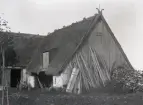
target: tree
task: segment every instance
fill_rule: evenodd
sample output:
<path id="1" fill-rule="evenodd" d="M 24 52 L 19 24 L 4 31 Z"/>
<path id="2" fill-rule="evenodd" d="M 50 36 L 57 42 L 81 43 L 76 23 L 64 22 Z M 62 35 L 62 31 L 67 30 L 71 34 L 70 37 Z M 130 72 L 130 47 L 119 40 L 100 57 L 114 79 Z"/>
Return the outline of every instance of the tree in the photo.
<path id="1" fill-rule="evenodd" d="M 2 16 L 0 16 L 0 32 L 2 32 L 4 33 L 1 33 L 0 38 L 0 43 L 1 51 L 2 52 L 3 49 L 5 53 L 5 66 L 12 66 L 16 65 L 17 61 L 18 63 L 18 58 L 16 53 L 14 49 L 14 45 L 13 47 L 14 43 L 14 38 L 8 34 L 10 31 L 10 26 L 9 28 L 8 23 L 4 18 L 3 20 Z M 2 59 L 2 54 L 3 53 L 0 53 L 0 59 Z M 0 62 L 1 66 L 2 64 L 2 60 Z"/>
<path id="2" fill-rule="evenodd" d="M 2 16 L 0 16 L 0 32 L 10 32 L 10 26 L 9 28 L 8 23 L 4 18 L 3 20 Z"/>

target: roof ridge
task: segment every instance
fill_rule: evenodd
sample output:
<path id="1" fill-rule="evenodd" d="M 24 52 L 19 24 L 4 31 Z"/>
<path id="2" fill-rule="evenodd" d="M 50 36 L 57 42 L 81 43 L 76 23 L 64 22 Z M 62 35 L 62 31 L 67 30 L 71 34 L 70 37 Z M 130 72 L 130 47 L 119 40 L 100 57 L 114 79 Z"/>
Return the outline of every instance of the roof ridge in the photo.
<path id="1" fill-rule="evenodd" d="M 85 21 L 84 18 L 89 21 L 90 20 L 92 20 L 90 19 L 94 17 L 95 16 L 91 16 L 86 18 L 85 17 L 81 20 L 74 22 L 69 25 L 66 26 L 65 24 L 62 28 L 56 29 L 55 28 L 53 32 L 49 32 L 49 34 L 45 36 L 52 36 L 54 33 L 60 31 L 58 30 L 62 30 L 73 26 L 83 22 Z M 95 13 L 95 15 L 96 15 L 96 14 Z"/>

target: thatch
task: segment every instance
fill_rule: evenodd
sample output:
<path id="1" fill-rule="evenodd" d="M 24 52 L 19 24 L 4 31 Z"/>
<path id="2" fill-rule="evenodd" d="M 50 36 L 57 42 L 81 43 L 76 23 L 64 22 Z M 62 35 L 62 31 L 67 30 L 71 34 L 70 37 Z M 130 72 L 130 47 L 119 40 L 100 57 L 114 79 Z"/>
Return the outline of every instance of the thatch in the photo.
<path id="1" fill-rule="evenodd" d="M 45 37 L 43 41 L 42 42 L 41 46 L 38 47 L 40 48 L 36 51 L 31 63 L 28 68 L 29 68 L 29 71 L 36 72 L 41 70 L 42 62 L 41 58 L 42 53 L 47 51 L 51 52 L 52 56 L 50 56 L 51 61 L 48 69 L 48 74 L 52 74 L 57 75 L 61 72 L 62 72 L 62 67 L 68 58 L 70 58 L 73 54 L 76 48 L 79 44 L 82 38 L 88 30 L 94 18 L 94 16 L 87 18 L 87 19 L 73 24 L 64 28 L 58 30 Z"/>
<path id="2" fill-rule="evenodd" d="M 114 60 L 118 60 L 114 57 L 110 60 L 110 57 L 109 58 L 108 59 L 108 54 L 106 54 L 107 53 L 109 53 L 108 50 L 112 50 L 110 55 L 111 57 L 115 52 L 115 56 L 122 56 L 122 57 L 118 59 L 119 63 L 126 63 L 129 69 L 133 69 L 133 68 L 126 56 L 117 40 L 109 27 L 107 23 L 101 14 L 97 14 L 94 16 L 83 20 L 83 21 L 72 24 L 72 25 L 62 29 L 58 30 L 46 37 L 41 46 L 41 48 L 44 48 L 44 51 L 48 51 L 52 53 L 52 49 L 56 49 L 54 52 L 53 58 L 51 58 L 51 61 L 48 68 L 47 69 L 47 74 L 50 74 L 57 75 L 62 72 L 75 55 L 78 51 L 79 49 L 83 47 L 86 42 L 86 41 L 90 36 L 92 32 L 96 27 L 97 23 L 101 22 L 102 20 L 109 33 L 111 36 L 108 36 L 106 35 L 107 40 L 105 39 L 106 41 L 110 40 L 109 41 L 111 40 L 111 45 L 107 42 L 107 45 L 103 40 L 103 45 L 102 44 L 98 46 L 105 46 L 108 48 L 108 46 L 112 47 L 116 47 L 115 48 L 106 50 L 107 49 L 102 50 L 105 52 L 106 55 L 106 60 L 103 62 L 107 62 L 109 63 L 111 62 L 108 66 L 108 69 L 112 69 L 109 66 L 112 66 L 112 62 L 114 62 Z M 112 51 L 115 49 L 116 52 Z M 122 62 L 120 59 L 123 59 Z M 104 34 L 108 34 L 108 33 L 104 33 Z M 99 53 L 101 52 L 103 51 L 99 51 Z M 113 61 L 110 61 L 112 60 L 113 58 Z M 93 43 L 95 42 L 90 42 Z M 110 38 L 107 38 L 108 37 Z"/>
<path id="3" fill-rule="evenodd" d="M 32 56 L 34 52 L 37 48 L 37 45 L 38 47 L 40 41 L 45 37 L 43 36 L 36 35 L 30 34 L 19 33 L 9 32 L 0 32 L 0 39 L 1 41 L 3 37 L 4 38 L 6 39 L 3 41 L 7 42 L 7 36 L 12 37 L 14 44 L 13 43 L 14 51 L 15 49 L 17 55 L 19 59 L 19 62 L 14 66 L 25 66 L 23 67 L 27 66 L 27 65 L 31 59 Z"/>
<path id="4" fill-rule="evenodd" d="M 42 36 L 34 35 L 19 33 L 6 33 L 14 37 L 14 48 L 16 52 L 19 57 L 20 61 L 17 65 L 20 66 L 26 66 L 29 71 L 32 72 L 37 72 L 41 71 L 43 62 L 42 59 L 42 54 L 47 51 L 50 52 L 50 62 L 49 66 L 46 71 L 47 71 L 47 74 L 51 74 L 56 75 L 60 74 L 66 67 L 78 51 L 79 50 L 81 49 L 86 42 L 93 30 L 94 29 L 96 28 L 97 23 L 101 20 L 103 21 L 112 37 L 114 41 L 113 44 L 113 46 L 115 41 L 115 43 L 117 48 L 119 48 L 118 54 L 116 55 L 122 55 L 124 60 L 126 61 L 126 63 L 129 67 L 129 68 L 133 69 L 133 68 L 127 58 L 120 45 L 113 34 L 109 27 L 107 23 L 101 14 L 96 14 L 96 15 L 82 20 L 82 21 L 75 23 L 72 24 L 61 29 L 55 31 L 44 37 Z M 108 57 L 107 58 L 108 55 L 106 53 L 106 60 L 102 59 L 102 63 L 107 63 Z M 111 65 L 108 65 L 106 69 L 107 69 L 111 68 L 109 66 Z M 103 43 L 107 46 L 106 47 L 110 45 Z M 0 33 L 0 35 L 3 35 L 3 33 Z M 105 47 L 105 50 L 103 51 L 107 52 Z M 100 53 L 101 51 L 97 52 Z"/>

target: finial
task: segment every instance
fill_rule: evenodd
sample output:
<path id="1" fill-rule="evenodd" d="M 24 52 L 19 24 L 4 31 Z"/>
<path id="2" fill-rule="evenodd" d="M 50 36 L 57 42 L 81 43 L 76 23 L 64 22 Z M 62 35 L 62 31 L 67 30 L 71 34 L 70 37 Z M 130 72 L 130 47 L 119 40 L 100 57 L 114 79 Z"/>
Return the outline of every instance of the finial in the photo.
<path id="1" fill-rule="evenodd" d="M 99 8 L 95 8 L 98 10 L 98 14 L 102 14 L 102 11 L 105 10 L 100 8 L 100 4 L 99 3 Z"/>

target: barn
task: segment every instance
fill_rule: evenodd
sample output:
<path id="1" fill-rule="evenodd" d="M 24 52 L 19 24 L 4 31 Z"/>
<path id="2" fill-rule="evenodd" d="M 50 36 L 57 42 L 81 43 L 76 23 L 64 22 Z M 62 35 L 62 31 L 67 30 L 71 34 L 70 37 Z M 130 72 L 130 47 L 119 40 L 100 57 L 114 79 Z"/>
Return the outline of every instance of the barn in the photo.
<path id="1" fill-rule="evenodd" d="M 29 73 L 41 74 L 40 81 L 47 86 L 65 88 L 66 92 L 79 94 L 84 92 L 88 92 L 92 89 L 96 89 L 105 86 L 107 82 L 111 80 L 111 75 L 113 70 L 119 67 L 124 67 L 127 69 L 134 70 L 134 69 L 128 59 L 121 46 L 114 35 L 106 21 L 101 11 L 93 16 L 87 18 L 83 18 L 83 20 L 71 24 L 55 31 L 46 36 L 33 35 L 29 34 L 17 33 L 6 33 L 6 35 L 10 35 L 14 37 L 14 49 L 19 57 L 19 61 L 16 65 L 11 67 L 7 67 L 7 72 L 6 74 L 8 78 L 9 84 L 20 79 L 22 69 L 26 69 Z M 15 80 L 11 78 L 16 72 L 18 76 Z M 9 86 L 14 86 L 18 83 L 16 81 L 15 84 Z M 1 31 L 0 35 L 2 36 L 3 34 Z M 8 77 L 9 74 L 11 77 Z"/>
<path id="2" fill-rule="evenodd" d="M 99 11 L 99 13 L 92 16 L 88 18 L 85 18 L 81 21 L 74 23 L 69 26 L 65 26 L 61 29 L 56 30 L 52 33 L 46 36 L 41 42 L 34 54 L 28 67 L 27 65 L 27 70 L 31 71 L 32 72 L 36 72 L 45 71 L 46 74 L 50 76 L 51 76 L 52 74 L 53 78 L 52 82 L 54 87 L 65 87 L 67 92 L 74 93 L 78 93 L 87 92 L 91 90 L 92 89 L 100 88 L 105 86 L 107 82 L 111 80 L 111 74 L 113 70 L 119 67 L 126 67 L 126 69 L 134 70 L 134 69 L 128 59 L 121 46 L 114 35 L 106 21 L 101 11 Z"/>

